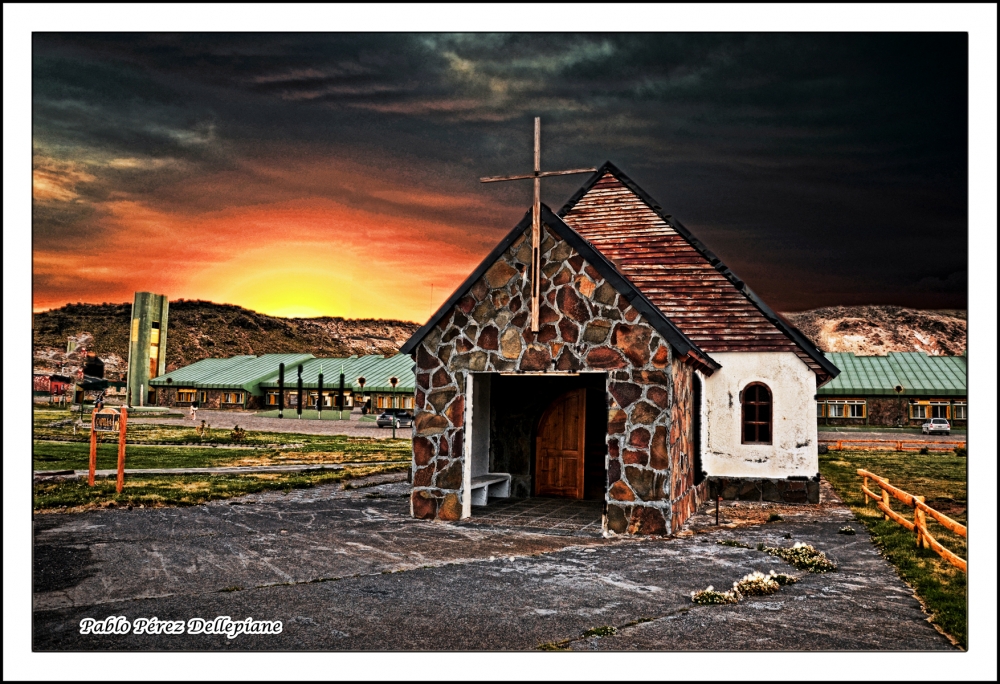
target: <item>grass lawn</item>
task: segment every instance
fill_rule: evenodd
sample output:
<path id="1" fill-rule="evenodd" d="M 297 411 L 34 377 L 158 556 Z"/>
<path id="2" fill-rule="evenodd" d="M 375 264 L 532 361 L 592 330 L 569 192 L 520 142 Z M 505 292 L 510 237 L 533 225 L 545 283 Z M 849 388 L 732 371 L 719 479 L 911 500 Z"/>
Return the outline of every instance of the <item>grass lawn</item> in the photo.
<path id="1" fill-rule="evenodd" d="M 914 534 L 892 521 L 885 521 L 882 514 L 873 505 L 866 507 L 860 490 L 861 482 L 855 471 L 861 468 L 887 479 L 889 483 L 912 494 L 925 496 L 927 504 L 963 524 L 967 524 L 967 459 L 948 453 L 920 454 L 916 453 L 843 451 L 820 455 L 820 471 L 869 532 L 880 551 L 896 568 L 902 578 L 911 585 L 932 616 L 932 621 L 965 648 L 967 643 L 967 575 L 940 557 L 933 550 L 916 548 Z M 928 516 L 928 530 L 941 544 L 963 558 L 968 558 L 966 540 L 950 532 Z M 893 508 L 912 521 L 912 511 L 893 498 Z"/>
<path id="2" fill-rule="evenodd" d="M 303 409 L 301 420 L 340 420 L 349 421 L 351 411 L 346 409 L 342 412 L 332 409 L 323 410 L 321 419 L 319 414 L 316 410 L 310 409 Z M 285 420 L 299 420 L 296 410 L 293 406 L 292 408 L 286 408 L 283 415 Z M 278 418 L 278 413 L 277 409 L 258 412 L 254 415 L 265 418 Z"/>
<path id="3" fill-rule="evenodd" d="M 406 463 L 386 465 L 348 467 L 340 471 L 309 473 L 272 473 L 214 476 L 184 475 L 147 476 L 127 478 L 121 495 L 115 492 L 115 478 L 98 478 L 91 489 L 85 479 L 34 484 L 34 512 L 77 512 L 94 508 L 179 506 L 200 504 L 210 500 L 225 499 L 268 490 L 282 490 L 287 493 L 294 489 L 359 478 L 369 475 L 404 470 Z"/>
<path id="4" fill-rule="evenodd" d="M 385 440 L 340 436 L 327 436 L 322 442 L 309 444 L 297 449 L 237 449 L 173 446 L 154 446 L 128 445 L 126 452 L 126 467 L 139 469 L 150 468 L 164 468 L 308 464 L 334 464 L 348 462 L 398 461 L 408 463 L 410 459 L 410 439 Z M 36 442 L 33 446 L 33 470 L 86 470 L 89 466 L 89 442 Z M 117 442 L 107 435 L 97 448 L 97 470 L 117 468 Z"/>

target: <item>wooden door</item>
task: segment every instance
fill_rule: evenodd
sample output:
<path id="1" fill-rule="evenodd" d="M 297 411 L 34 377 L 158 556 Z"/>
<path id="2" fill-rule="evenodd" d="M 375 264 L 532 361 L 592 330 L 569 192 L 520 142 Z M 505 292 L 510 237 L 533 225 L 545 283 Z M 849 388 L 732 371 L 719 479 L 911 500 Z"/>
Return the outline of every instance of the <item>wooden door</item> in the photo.
<path id="1" fill-rule="evenodd" d="M 582 499 L 584 495 L 584 486 L 586 390 L 582 388 L 565 393 L 552 402 L 540 418 L 536 440 L 535 495 Z"/>

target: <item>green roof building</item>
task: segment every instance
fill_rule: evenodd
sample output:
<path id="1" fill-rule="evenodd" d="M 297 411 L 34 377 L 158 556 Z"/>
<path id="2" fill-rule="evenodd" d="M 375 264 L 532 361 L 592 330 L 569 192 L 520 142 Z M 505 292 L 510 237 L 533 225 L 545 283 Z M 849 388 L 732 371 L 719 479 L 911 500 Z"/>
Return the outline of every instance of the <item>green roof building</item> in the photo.
<path id="1" fill-rule="evenodd" d="M 296 408 L 298 370 L 301 365 L 304 393 L 303 406 L 315 406 L 319 390 L 319 374 L 323 374 L 324 407 L 337 407 L 340 373 L 344 374 L 344 408 L 354 408 L 356 395 L 363 394 L 373 409 L 389 407 L 412 408 L 415 382 L 412 359 L 406 355 L 384 356 L 354 356 L 343 358 L 317 358 L 310 354 L 268 354 L 259 356 L 242 356 L 204 359 L 151 380 L 150 385 L 156 394 L 156 404 L 163 406 L 253 410 L 276 408 L 279 404 L 279 365 L 284 364 L 284 407 Z"/>
<path id="2" fill-rule="evenodd" d="M 921 352 L 891 352 L 884 356 L 858 356 L 852 353 L 829 353 L 825 355 L 842 371 L 838 376 L 820 388 L 817 393 L 817 416 L 822 424 L 918 425 L 933 417 L 946 418 L 954 424 L 965 425 L 967 418 L 967 356 L 931 356 Z"/>

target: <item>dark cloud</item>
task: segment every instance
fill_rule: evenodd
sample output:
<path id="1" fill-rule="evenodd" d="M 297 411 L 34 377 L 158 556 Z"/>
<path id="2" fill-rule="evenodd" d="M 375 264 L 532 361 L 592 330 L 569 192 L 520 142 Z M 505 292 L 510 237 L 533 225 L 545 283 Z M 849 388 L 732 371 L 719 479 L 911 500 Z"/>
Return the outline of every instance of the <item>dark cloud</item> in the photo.
<path id="1" fill-rule="evenodd" d="M 162 210 L 194 213 L 308 197 L 331 198 L 353 207 L 470 224 L 468 244 L 487 245 L 520 218 L 529 197 L 527 186 L 478 186 L 478 176 L 527 170 L 531 162 L 531 116 L 543 116 L 543 163 L 548 167 L 594 165 L 610 158 L 697 233 L 777 308 L 791 309 L 852 302 L 964 307 L 967 241 L 967 34 L 822 34 L 59 34 L 35 33 L 33 55 L 35 176 L 52 173 L 47 197 L 36 188 L 34 238 L 55 249 L 64 237 L 100 235 L 102 204 L 111 201 L 139 201 Z M 557 208 L 577 188 L 580 178 L 548 181 L 543 200 Z M 427 196 L 483 199 L 448 202 L 426 200 Z M 946 236 L 947 249 L 926 248 Z M 387 189 L 413 187 L 413 197 Z"/>

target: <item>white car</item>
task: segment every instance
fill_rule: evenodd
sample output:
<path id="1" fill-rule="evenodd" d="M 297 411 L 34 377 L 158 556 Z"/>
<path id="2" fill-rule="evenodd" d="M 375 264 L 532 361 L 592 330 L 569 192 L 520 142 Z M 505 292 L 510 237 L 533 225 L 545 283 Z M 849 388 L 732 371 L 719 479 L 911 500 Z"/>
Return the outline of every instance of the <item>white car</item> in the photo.
<path id="1" fill-rule="evenodd" d="M 939 433 L 950 434 L 950 424 L 945 418 L 933 418 L 928 422 L 924 423 L 922 426 L 922 433 L 925 434 Z"/>

